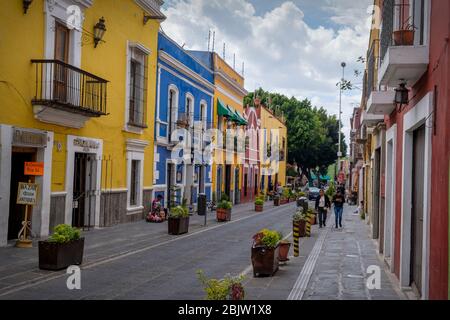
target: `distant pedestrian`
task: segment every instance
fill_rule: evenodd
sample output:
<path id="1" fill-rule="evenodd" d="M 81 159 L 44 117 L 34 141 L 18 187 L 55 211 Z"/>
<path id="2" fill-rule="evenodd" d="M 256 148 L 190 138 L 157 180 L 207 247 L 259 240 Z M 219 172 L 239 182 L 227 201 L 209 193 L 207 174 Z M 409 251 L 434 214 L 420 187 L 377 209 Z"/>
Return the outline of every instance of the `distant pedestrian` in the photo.
<path id="1" fill-rule="evenodd" d="M 338 226 L 342 228 L 342 221 L 343 209 L 345 201 L 345 197 L 342 193 L 340 189 L 334 196 L 333 199 L 334 208 L 335 212 L 335 228 L 338 228 Z"/>
<path id="2" fill-rule="evenodd" d="M 316 200 L 315 206 L 317 213 L 318 211 L 319 219 L 319 228 L 326 227 L 327 213 L 328 209 L 331 207 L 329 198 L 325 193 L 323 189 L 321 189 L 319 193 L 319 197 Z"/>

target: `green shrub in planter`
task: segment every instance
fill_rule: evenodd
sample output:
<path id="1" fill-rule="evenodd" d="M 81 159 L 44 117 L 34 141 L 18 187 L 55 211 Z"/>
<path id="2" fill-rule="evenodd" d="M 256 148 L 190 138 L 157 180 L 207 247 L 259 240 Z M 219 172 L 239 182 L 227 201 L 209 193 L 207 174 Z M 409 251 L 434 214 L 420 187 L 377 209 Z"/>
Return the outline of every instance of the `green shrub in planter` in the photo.
<path id="1" fill-rule="evenodd" d="M 225 200 L 221 200 L 223 201 L 220 201 L 217 207 L 219 209 L 223 209 L 227 210 L 232 209 L 232 202 Z"/>
<path id="2" fill-rule="evenodd" d="M 215 279 L 207 279 L 202 270 L 198 270 L 197 274 L 200 281 L 204 287 L 204 290 L 206 294 L 206 300 L 244 300 L 245 296 L 245 291 L 242 282 L 245 278 L 243 276 L 235 277 L 229 276 L 231 275 L 226 275 L 224 279 L 219 280 Z"/>
<path id="3" fill-rule="evenodd" d="M 80 230 L 69 225 L 63 224 L 62 224 L 55 227 L 53 235 L 49 237 L 47 241 L 53 243 L 59 243 L 61 244 L 80 239 L 80 234 L 81 236 Z"/>
<path id="4" fill-rule="evenodd" d="M 264 200 L 258 198 L 258 199 L 255 200 L 255 205 L 264 205 Z"/>
<path id="5" fill-rule="evenodd" d="M 170 214 L 169 217 L 172 218 L 184 218 L 189 217 L 189 211 L 187 207 L 180 206 L 176 206 L 176 207 L 170 210 Z"/>

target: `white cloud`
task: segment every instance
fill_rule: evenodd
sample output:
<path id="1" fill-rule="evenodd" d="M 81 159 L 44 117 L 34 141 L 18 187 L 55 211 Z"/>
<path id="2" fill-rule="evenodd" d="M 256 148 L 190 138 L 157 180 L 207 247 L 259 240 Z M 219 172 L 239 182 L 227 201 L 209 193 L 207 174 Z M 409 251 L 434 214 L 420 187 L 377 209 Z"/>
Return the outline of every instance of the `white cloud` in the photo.
<path id="1" fill-rule="evenodd" d="M 243 60 L 245 63 L 246 88 L 253 91 L 258 85 L 269 91 L 275 91 L 299 98 L 310 98 L 316 106 L 323 106 L 332 114 L 338 114 L 339 94 L 336 84 L 341 76 L 341 61 L 347 62 L 347 78 L 359 83 L 363 80 L 353 78 L 353 70 L 362 67 L 356 60 L 360 56 L 364 56 L 368 45 L 367 8 L 373 1 L 367 0 L 362 1 L 344 0 L 316 0 L 318 10 L 329 17 L 330 22 L 338 24 L 338 28 L 324 27 L 311 28 L 305 21 L 305 14 L 298 5 L 291 1 L 287 1 L 261 15 L 257 15 L 255 8 L 248 0 L 172 0 L 164 11 L 167 17 L 162 26 L 164 31 L 180 44 L 186 43 L 186 48 L 198 50 L 206 50 L 209 30 L 216 30 L 216 52 L 222 54 L 223 43 L 226 43 L 226 59 L 231 65 L 234 52 L 236 56 L 236 68 L 240 73 Z M 359 103 L 361 91 L 345 93 L 343 99 L 343 116 L 345 135 L 349 138 L 349 121 L 355 103 Z"/>

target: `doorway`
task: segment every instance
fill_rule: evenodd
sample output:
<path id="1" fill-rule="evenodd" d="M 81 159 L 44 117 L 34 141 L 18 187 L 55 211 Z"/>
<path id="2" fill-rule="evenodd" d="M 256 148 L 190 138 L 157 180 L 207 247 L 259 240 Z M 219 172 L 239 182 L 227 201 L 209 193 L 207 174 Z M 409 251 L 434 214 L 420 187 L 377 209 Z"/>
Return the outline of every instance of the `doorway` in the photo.
<path id="1" fill-rule="evenodd" d="M 225 168 L 225 194 L 229 197 L 227 198 L 231 199 L 231 165 L 226 165 Z"/>
<path id="2" fill-rule="evenodd" d="M 425 186 L 424 182 L 425 166 L 425 125 L 423 125 L 413 132 L 413 138 L 412 188 L 411 200 L 412 206 L 411 215 L 411 247 L 410 270 L 410 278 L 411 286 L 415 287 L 421 296 L 422 280 L 422 260 L 423 238 L 423 220 L 424 198 L 424 190 Z"/>
<path id="3" fill-rule="evenodd" d="M 64 63 L 67 64 L 69 59 L 69 53 L 70 31 L 65 25 L 57 21 L 55 23 L 55 50 L 54 55 L 55 59 Z M 67 68 L 60 64 L 56 64 L 54 74 L 54 99 L 61 102 L 67 102 L 67 81 L 68 75 Z"/>
<path id="4" fill-rule="evenodd" d="M 95 155 L 83 153 L 75 153 L 74 166 L 73 198 L 72 222 L 72 226 L 78 228 L 90 228 L 94 225 L 96 197 L 95 199 L 96 177 L 96 166 Z"/>
<path id="5" fill-rule="evenodd" d="M 380 191 L 381 173 L 380 163 L 381 159 L 381 149 L 377 148 L 375 151 L 374 172 L 373 187 L 373 198 L 372 196 L 373 202 L 373 239 L 379 239 L 380 235 L 380 213 L 379 215 L 380 207 L 380 199 L 381 195 Z"/>
<path id="6" fill-rule="evenodd" d="M 18 238 L 18 234 L 22 226 L 22 222 L 24 218 L 26 205 L 17 204 L 17 195 L 19 182 L 28 182 L 29 177 L 24 175 L 24 170 L 25 162 L 31 162 L 35 160 L 36 156 L 36 150 L 32 148 L 18 148 L 14 147 L 12 151 L 11 164 L 10 200 L 9 210 L 8 227 L 8 233 L 7 240 L 14 240 Z M 28 220 L 31 221 L 30 211 Z"/>

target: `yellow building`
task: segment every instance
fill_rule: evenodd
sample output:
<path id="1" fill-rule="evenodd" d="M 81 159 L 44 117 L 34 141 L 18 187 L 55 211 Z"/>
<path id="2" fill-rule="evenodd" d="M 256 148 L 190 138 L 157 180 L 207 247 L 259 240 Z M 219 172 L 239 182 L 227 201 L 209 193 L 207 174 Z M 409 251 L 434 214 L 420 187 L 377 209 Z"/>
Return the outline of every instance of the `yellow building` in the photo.
<path id="1" fill-rule="evenodd" d="M 244 78 L 223 60 L 218 54 L 214 53 L 213 57 L 215 80 L 215 89 L 214 128 L 217 128 L 223 135 L 223 141 L 222 148 L 225 151 L 220 150 L 215 153 L 213 169 L 213 187 L 219 200 L 222 193 L 226 193 L 234 204 L 240 203 L 243 171 L 243 160 L 245 156 L 245 150 L 242 135 L 245 129 L 246 122 L 243 117 L 244 110 L 243 105 L 244 98 L 248 93 L 244 88 Z M 237 140 L 235 147 L 235 135 Z"/>
<path id="2" fill-rule="evenodd" d="M 366 67 L 364 79 L 364 86 L 361 103 L 361 129 L 360 136 L 361 140 L 364 144 L 364 179 L 365 183 L 364 188 L 364 205 L 368 222 L 372 228 L 372 235 L 374 239 L 380 239 L 380 251 L 382 251 L 384 220 L 384 213 L 385 197 L 382 186 L 384 178 L 385 140 L 386 132 L 384 122 L 384 115 L 375 111 L 374 94 L 378 94 L 378 70 L 380 63 L 380 31 L 377 19 L 375 17 L 372 31 L 371 29 L 366 60 Z M 374 6 L 379 8 L 380 0 L 374 0 Z"/>
<path id="3" fill-rule="evenodd" d="M 287 128 L 284 119 L 281 117 L 277 117 L 271 110 L 264 106 L 261 106 L 261 114 L 260 149 L 261 173 L 261 177 L 262 181 L 261 186 L 261 191 L 266 193 L 276 186 L 285 186 L 286 184 L 287 143 Z M 278 153 L 276 153 L 276 148 L 278 148 Z"/>
<path id="4" fill-rule="evenodd" d="M 160 11 L 161 0 L 34 0 L 27 9 L 22 1 L 3 1 L 0 13 L 0 39 L 9 45 L 0 47 L 0 200 L 0 246 L 15 238 L 24 213 L 24 206 L 15 204 L 18 183 L 32 180 L 39 185 L 38 200 L 32 211 L 32 228 L 35 235 L 46 236 L 54 225 L 65 223 L 79 227 L 101 227 L 141 219 L 151 200 L 154 127 L 157 50 L 157 39 L 159 24 L 164 18 Z M 44 176 L 31 177 L 24 175 L 24 162 L 38 162 L 44 165 Z"/>

